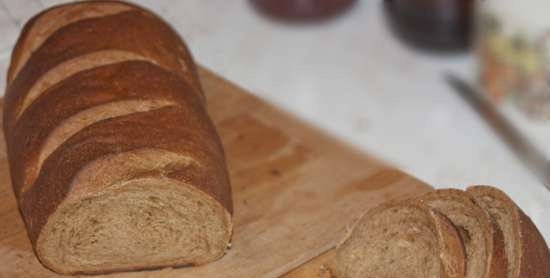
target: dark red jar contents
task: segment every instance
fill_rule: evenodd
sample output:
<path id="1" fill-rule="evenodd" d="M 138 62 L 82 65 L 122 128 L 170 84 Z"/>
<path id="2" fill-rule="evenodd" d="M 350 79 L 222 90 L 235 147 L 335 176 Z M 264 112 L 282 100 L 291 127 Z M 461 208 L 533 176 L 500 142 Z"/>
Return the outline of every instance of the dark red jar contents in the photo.
<path id="1" fill-rule="evenodd" d="M 355 0 L 249 0 L 255 8 L 264 14 L 276 19 L 290 21 L 310 21 L 328 19 L 341 13 L 351 7 Z"/>
<path id="2" fill-rule="evenodd" d="M 470 45 L 472 29 L 472 21 L 474 5 L 474 0 L 385 0 L 384 3 L 387 18 L 395 34 L 407 44 L 425 50 L 448 51 L 463 51 L 468 49 Z"/>

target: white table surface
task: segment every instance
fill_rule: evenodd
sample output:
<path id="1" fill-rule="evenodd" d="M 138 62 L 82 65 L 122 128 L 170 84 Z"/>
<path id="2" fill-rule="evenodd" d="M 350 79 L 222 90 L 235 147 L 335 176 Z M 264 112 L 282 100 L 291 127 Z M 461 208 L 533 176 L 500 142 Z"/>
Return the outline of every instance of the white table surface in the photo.
<path id="1" fill-rule="evenodd" d="M 198 62 L 255 94 L 295 114 L 313 124 L 371 154 L 375 155 L 438 188 L 447 187 L 463 188 L 472 184 L 489 184 L 498 186 L 512 196 L 538 226 L 546 239 L 550 242 L 550 193 L 535 179 L 460 97 L 443 82 L 442 72 L 450 70 L 472 78 L 475 74 L 472 56 L 432 56 L 415 52 L 403 46 L 392 37 L 388 30 L 381 12 L 381 1 L 361 1 L 345 16 L 321 25 L 295 27 L 274 23 L 256 14 L 245 0 L 183 0 L 179 1 L 159 0 L 140 0 L 139 3 L 156 11 L 172 24 L 186 40 Z M 8 65 L 10 52 L 22 25 L 31 15 L 44 8 L 65 1 L 51 0 L 0 0 L 0 71 L 5 72 Z M 550 131 L 531 124 L 521 127 L 540 143 L 550 142 Z M 5 74 L 0 74 L 1 92 L 5 83 Z M 522 124 L 521 116 L 514 116 Z M 550 153 L 550 145 L 543 149 Z"/>

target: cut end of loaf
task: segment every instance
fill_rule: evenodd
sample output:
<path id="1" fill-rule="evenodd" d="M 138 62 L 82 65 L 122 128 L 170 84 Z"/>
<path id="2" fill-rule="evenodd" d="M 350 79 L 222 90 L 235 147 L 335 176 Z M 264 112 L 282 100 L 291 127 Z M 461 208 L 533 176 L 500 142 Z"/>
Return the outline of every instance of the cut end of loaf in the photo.
<path id="1" fill-rule="evenodd" d="M 224 253 L 231 237 L 231 225 L 229 213 L 215 200 L 198 189 L 167 178 L 141 178 L 125 182 L 100 195 L 79 200 L 62 203 L 43 229 L 38 239 L 36 247 L 37 255 L 44 264 L 56 272 L 69 274 L 80 273 L 100 273 L 131 270 L 158 268 L 167 266 L 200 265 L 220 258 Z"/>

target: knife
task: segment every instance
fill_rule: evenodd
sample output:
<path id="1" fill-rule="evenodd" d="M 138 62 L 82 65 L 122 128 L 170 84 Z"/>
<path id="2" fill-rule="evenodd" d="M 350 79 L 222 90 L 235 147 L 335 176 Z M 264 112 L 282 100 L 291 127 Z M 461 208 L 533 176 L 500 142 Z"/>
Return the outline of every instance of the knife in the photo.
<path id="1" fill-rule="evenodd" d="M 550 190 L 550 160 L 534 145 L 510 122 L 497 110 L 495 106 L 486 99 L 475 87 L 459 77 L 450 73 L 446 73 L 444 77 L 447 83 L 471 106 L 500 137 L 522 162 L 530 170 L 536 175 L 547 189 Z"/>

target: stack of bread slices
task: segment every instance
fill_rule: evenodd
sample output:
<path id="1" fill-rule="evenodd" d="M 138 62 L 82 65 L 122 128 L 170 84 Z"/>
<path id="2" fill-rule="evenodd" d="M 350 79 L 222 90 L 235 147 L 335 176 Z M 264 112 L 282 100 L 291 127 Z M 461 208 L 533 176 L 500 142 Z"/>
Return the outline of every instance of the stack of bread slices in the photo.
<path id="1" fill-rule="evenodd" d="M 464 191 L 453 189 L 436 190 L 414 199 L 385 203 L 367 212 L 356 224 L 352 231 L 338 248 L 333 271 L 334 276 L 341 278 L 395 278 L 400 277 L 419 278 L 550 278 L 550 251 L 543 238 L 533 223 L 512 200 L 509 196 L 494 187 L 484 186 L 473 186 Z"/>

